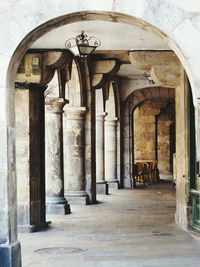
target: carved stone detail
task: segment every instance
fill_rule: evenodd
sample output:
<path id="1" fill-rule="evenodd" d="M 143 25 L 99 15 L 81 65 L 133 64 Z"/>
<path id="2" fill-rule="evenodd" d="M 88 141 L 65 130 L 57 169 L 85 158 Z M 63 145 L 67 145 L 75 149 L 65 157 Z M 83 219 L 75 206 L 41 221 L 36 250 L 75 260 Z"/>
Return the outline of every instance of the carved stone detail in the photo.
<path id="1" fill-rule="evenodd" d="M 114 75 L 118 72 L 120 68 L 120 64 L 118 60 L 114 59 L 110 60 L 102 60 L 92 61 L 90 64 L 91 82 L 93 89 L 96 89 L 104 87 L 105 84 L 109 82 Z"/>
<path id="2" fill-rule="evenodd" d="M 129 56 L 130 62 L 138 68 L 142 70 L 150 72 L 150 74 L 153 80 L 156 84 L 157 85 L 161 86 L 176 87 L 180 85 L 181 84 L 182 70 L 181 64 L 179 60 L 175 54 L 173 52 L 169 51 L 138 51 L 133 51 L 129 53 Z"/>

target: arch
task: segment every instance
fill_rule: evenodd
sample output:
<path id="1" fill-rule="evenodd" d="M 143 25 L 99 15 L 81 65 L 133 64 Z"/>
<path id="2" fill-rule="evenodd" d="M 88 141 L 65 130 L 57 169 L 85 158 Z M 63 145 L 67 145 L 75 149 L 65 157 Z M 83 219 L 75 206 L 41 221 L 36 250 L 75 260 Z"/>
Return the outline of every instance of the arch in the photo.
<path id="1" fill-rule="evenodd" d="M 112 80 L 112 85 L 114 93 L 115 104 L 116 112 L 116 117 L 120 119 L 120 95 L 119 90 L 120 92 L 119 84 L 120 84 L 119 80 L 117 80 L 116 78 Z"/>
<path id="2" fill-rule="evenodd" d="M 133 91 L 127 98 L 123 103 L 122 108 L 122 114 L 123 118 L 122 125 L 123 132 L 122 130 L 124 140 L 123 143 L 123 153 L 122 157 L 123 165 L 123 171 L 122 171 L 124 179 L 123 183 L 125 187 L 129 188 L 134 186 L 131 179 L 133 172 L 133 168 L 132 164 L 133 160 L 133 144 L 129 136 L 133 136 L 133 113 L 136 108 L 140 105 L 146 101 L 151 100 L 159 100 L 157 99 L 165 100 L 170 102 L 174 102 L 175 94 L 175 89 L 171 88 L 167 88 L 158 86 L 156 87 L 143 88 Z"/>
<path id="3" fill-rule="evenodd" d="M 103 94 L 103 90 L 101 89 L 96 89 L 95 92 L 96 101 L 95 99 L 96 103 L 96 113 L 100 113 L 104 112 L 104 103 Z"/>
<path id="4" fill-rule="evenodd" d="M 137 106 L 144 102 L 148 100 L 155 99 L 165 99 L 169 101 L 173 101 L 174 103 L 175 93 L 175 89 L 173 88 L 168 88 L 157 86 L 159 87 L 152 87 L 135 90 L 126 100 L 126 101 L 130 103 L 130 112 L 132 113 Z"/>
<path id="5" fill-rule="evenodd" d="M 126 3 L 123 4 L 124 9 L 121 6 L 117 7 L 112 2 L 112 13 L 109 9 L 105 11 L 105 7 L 103 5 L 99 5 L 98 11 L 82 11 L 76 9 L 84 6 L 85 5 L 75 6 L 74 12 L 69 12 L 69 14 L 60 16 L 50 20 L 46 19 L 46 22 L 42 24 L 38 22 L 35 28 L 32 26 L 30 34 L 29 32 L 20 43 L 10 59 L 8 69 L 6 65 L 7 75 L 7 86 L 10 90 L 6 92 L 11 100 L 12 101 L 13 80 L 19 63 L 25 52 L 33 42 L 53 28 L 78 21 L 91 20 L 103 20 L 115 23 L 121 22 L 126 24 L 135 25 L 162 37 L 164 41 L 169 45 L 176 54 L 182 63 L 187 73 L 190 80 L 193 96 L 194 105 L 198 105 L 197 95 L 198 95 L 199 75 L 196 65 L 193 68 L 193 73 L 191 66 L 195 61 L 193 55 L 193 47 L 189 48 L 184 47 L 184 42 L 185 38 L 181 39 L 179 32 L 179 30 L 175 31 L 178 27 L 182 25 L 182 31 L 187 26 L 181 22 L 186 20 L 184 12 L 166 1 L 163 1 L 162 9 L 161 7 L 154 9 L 157 4 L 156 0 L 152 0 L 148 7 L 144 4 L 143 0 L 138 6 L 144 11 L 138 17 L 137 11 L 135 14 L 135 9 L 127 9 Z M 196 27 L 197 26 L 190 22 L 190 26 L 193 31 L 197 31 Z M 182 52 L 190 50 L 191 56 L 187 56 Z M 173 16 L 169 17 L 166 12 L 166 9 Z M 161 12 L 164 18 L 160 21 Z M 87 5 L 86 10 L 91 9 Z M 12 111 L 6 110 L 9 114 Z M 195 59 L 198 59 L 197 55 L 195 55 Z M 200 46 L 200 37 L 199 39 L 199 48 Z"/>
<path id="6" fill-rule="evenodd" d="M 136 7 L 144 10 L 144 12 L 138 16 L 134 9 L 127 9 L 126 3 L 122 4 L 125 8 L 117 8 L 113 3 L 112 5 L 116 12 L 105 11 L 105 6 L 103 11 L 98 10 L 94 12 L 90 11 L 81 11 L 74 13 L 70 12 L 66 15 L 59 16 L 53 19 L 48 12 L 45 15 L 46 21 L 39 21 L 28 30 L 28 34 L 21 33 L 19 36 L 23 35 L 22 41 L 18 40 L 17 46 L 13 46 L 11 54 L 14 53 L 7 62 L 3 61 L 7 64 L 7 85 L 11 85 L 15 75 L 17 67 L 24 54 L 33 42 L 53 28 L 78 21 L 87 20 L 101 20 L 110 21 L 115 23 L 120 22 L 135 25 L 162 37 L 163 39 L 177 55 L 184 67 L 190 80 L 191 85 L 194 98 L 194 103 L 196 103 L 196 98 L 197 94 L 196 90 L 198 87 L 199 82 L 197 72 L 195 68 L 193 73 L 190 66 L 194 62 L 184 55 L 183 51 L 189 49 L 183 45 L 185 38 L 181 39 L 179 32 L 174 30 L 181 25 L 184 31 L 187 26 L 182 21 L 185 15 L 183 11 L 164 0 L 161 7 L 154 9 L 155 5 L 157 4 L 156 0 L 152 0 L 148 7 L 146 5 L 142 0 L 140 4 L 138 2 Z M 197 31 L 196 25 L 191 24 L 190 26 L 193 31 Z M 165 15 L 161 22 L 160 17 L 161 15 L 160 10 Z M 81 9 L 77 2 L 75 9 Z M 171 13 L 172 17 L 166 16 Z M 190 53 L 193 54 L 192 47 Z M 199 47 L 200 45 L 200 36 L 199 38 Z M 80 7 L 84 7 L 83 3 Z M 165 13 L 167 9 L 169 13 Z M 173 15 L 177 15 L 174 19 Z M 165 20 L 169 22 L 165 24 Z M 103 8 L 103 4 L 101 8 Z M 91 9 L 87 6 L 87 8 Z"/>
<path id="7" fill-rule="evenodd" d="M 115 95 L 116 95 L 114 91 L 113 84 L 114 83 L 110 82 L 109 86 L 109 90 L 108 99 L 107 101 L 106 99 L 105 110 L 108 114 L 107 117 L 112 118 L 118 117 L 117 116 L 116 99 Z"/>
<path id="8" fill-rule="evenodd" d="M 78 68 L 77 63 L 74 59 L 72 62 L 71 73 L 71 79 L 66 83 L 65 94 L 66 99 L 70 100 L 69 101 L 69 106 L 82 106 L 82 100 L 81 87 L 80 76 Z"/>
<path id="9" fill-rule="evenodd" d="M 20 4 L 15 7 L 15 12 L 11 15 L 6 12 L 11 6 L 11 1 L 9 0 L 2 5 L 1 20 L 5 22 L 0 44 L 0 61 L 1 85 L 0 95 L 2 103 L 0 110 L 0 129 L 2 132 L 2 150 L 0 157 L 2 164 L 2 179 L 2 187 L 5 192 L 6 203 L 10 209 L 9 215 L 5 210 L 1 213 L 7 226 L 2 237 L 5 241 L 6 247 L 8 243 L 7 238 L 8 231 L 14 233 L 9 242 L 14 242 L 17 238 L 15 234 L 16 223 L 15 218 L 16 203 L 15 180 L 15 146 L 14 142 L 15 138 L 14 99 L 14 79 L 19 64 L 24 54 L 34 41 L 53 28 L 69 23 L 85 20 L 100 20 L 111 21 L 115 23 L 120 22 L 136 25 L 146 30 L 160 35 L 169 45 L 177 55 L 181 61 L 185 69 L 190 80 L 195 105 L 198 106 L 198 102 L 197 97 L 199 93 L 198 89 L 200 85 L 199 68 L 198 63 L 200 56 L 200 39 L 198 27 L 198 17 L 195 19 L 193 14 L 176 7 L 171 1 L 163 0 L 160 6 L 157 0 L 143 1 L 139 1 L 135 0 L 131 1 L 127 0 L 121 1 L 110 0 L 106 1 L 86 1 L 82 0 L 66 2 L 61 1 L 52 3 L 49 5 L 47 1 L 42 4 L 38 0 L 38 6 L 35 1 L 24 3 L 22 7 Z M 13 216 L 12 221 L 9 216 Z M 188 38 L 185 40 L 186 33 Z M 26 16 L 22 15 L 26 12 Z M 10 225 L 12 229 L 9 229 Z"/>
<path id="10" fill-rule="evenodd" d="M 45 97 L 55 97 L 55 98 L 59 96 L 59 92 L 58 77 L 58 73 L 59 72 L 55 71 L 54 75 L 50 82 L 48 84 L 48 88 L 46 92 L 45 90 Z"/>

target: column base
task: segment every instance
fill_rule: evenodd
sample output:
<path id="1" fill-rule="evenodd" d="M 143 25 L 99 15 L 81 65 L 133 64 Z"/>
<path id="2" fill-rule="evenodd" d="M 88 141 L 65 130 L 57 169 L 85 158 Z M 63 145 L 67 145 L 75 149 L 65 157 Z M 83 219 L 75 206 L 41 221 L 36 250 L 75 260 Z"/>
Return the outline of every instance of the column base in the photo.
<path id="1" fill-rule="evenodd" d="M 70 206 L 67 201 L 64 197 L 53 197 L 51 198 L 47 198 L 46 203 L 46 213 L 49 214 L 64 215 L 69 214 L 71 213 Z"/>
<path id="2" fill-rule="evenodd" d="M 29 224 L 25 225 L 18 225 L 18 232 L 23 233 L 31 233 L 41 231 L 47 229 L 51 223 L 51 221 L 49 221 L 42 223 L 38 224 L 28 225 Z"/>
<path id="3" fill-rule="evenodd" d="M 74 205 L 88 205 L 90 204 L 88 196 L 82 196 L 84 197 L 78 196 L 71 196 L 67 197 L 69 204 Z"/>
<path id="4" fill-rule="evenodd" d="M 14 243 L 8 246 L 9 245 L 0 245 L 0 266 L 3 267 L 21 267 L 21 247 L 19 242 L 18 241 Z"/>
<path id="5" fill-rule="evenodd" d="M 134 188 L 134 182 L 128 178 L 124 178 L 123 183 L 123 187 L 127 189 Z"/>
<path id="6" fill-rule="evenodd" d="M 109 193 L 109 187 L 107 183 L 108 182 L 97 182 L 96 185 L 96 192 L 97 194 L 101 194 L 108 195 Z"/>
<path id="7" fill-rule="evenodd" d="M 86 205 L 90 204 L 89 197 L 87 193 L 85 192 L 76 192 L 66 191 L 65 193 L 65 197 L 70 205 L 72 204 L 73 205 Z"/>
<path id="8" fill-rule="evenodd" d="M 119 189 L 119 181 L 117 180 L 115 181 L 107 181 L 109 188 L 110 189 L 115 189 L 115 190 Z"/>
<path id="9" fill-rule="evenodd" d="M 46 208 L 46 213 L 48 214 L 63 215 L 69 214 L 71 213 L 70 206 L 68 203 L 64 204 L 57 204 L 47 203 Z"/>

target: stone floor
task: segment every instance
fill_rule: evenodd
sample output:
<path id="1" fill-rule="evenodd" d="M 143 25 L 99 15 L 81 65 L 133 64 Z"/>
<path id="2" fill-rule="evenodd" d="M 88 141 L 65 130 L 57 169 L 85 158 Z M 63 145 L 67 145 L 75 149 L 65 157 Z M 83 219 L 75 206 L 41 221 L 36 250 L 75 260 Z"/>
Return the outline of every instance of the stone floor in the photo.
<path id="1" fill-rule="evenodd" d="M 23 267 L 112 267 L 170 267 L 185 267 L 200 266 L 200 243 L 197 238 L 193 238 L 190 234 L 179 229 L 174 223 L 175 201 L 175 194 L 172 190 L 172 186 L 170 182 L 164 181 L 158 185 L 152 185 L 145 188 L 139 188 L 135 190 L 124 190 L 112 191 L 110 196 L 99 196 L 99 204 L 95 205 L 79 207 L 72 205 L 72 214 L 64 216 L 51 217 L 53 222 L 51 228 L 47 231 L 30 234 L 20 234 L 19 237 L 22 245 L 23 263 Z M 58 249 L 48 254 L 40 254 L 33 251 L 43 248 L 51 248 L 53 247 L 60 247 L 79 248 L 84 250 L 82 252 L 66 254 L 63 248 L 60 255 Z"/>

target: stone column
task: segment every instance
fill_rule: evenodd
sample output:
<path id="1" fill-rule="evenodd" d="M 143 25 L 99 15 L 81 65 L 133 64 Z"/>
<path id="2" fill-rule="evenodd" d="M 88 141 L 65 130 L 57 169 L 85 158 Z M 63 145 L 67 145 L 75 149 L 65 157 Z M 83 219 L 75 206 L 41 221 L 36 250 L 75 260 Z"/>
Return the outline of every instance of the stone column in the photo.
<path id="1" fill-rule="evenodd" d="M 65 196 L 70 204 L 81 204 L 85 205 L 88 204 L 88 196 L 85 190 L 86 183 L 85 178 L 85 119 L 86 107 L 68 107 L 70 106 L 64 108 L 65 112 L 65 120 L 64 143 L 65 165 L 64 192 Z"/>
<path id="2" fill-rule="evenodd" d="M 104 153 L 104 119 L 107 114 L 108 113 L 103 112 L 101 113 L 97 113 L 96 116 L 96 188 L 97 186 L 96 190 L 97 194 L 108 194 L 108 185 L 106 181 L 105 180 L 105 172 Z"/>
<path id="3" fill-rule="evenodd" d="M 121 133 L 122 137 L 121 157 L 121 162 L 122 172 L 123 182 L 122 186 L 125 188 L 133 188 L 134 186 L 134 180 L 132 177 L 132 148 L 132 142 L 129 140 L 132 140 L 132 132 L 131 127 L 133 126 L 133 122 L 132 124 L 131 121 L 132 116 L 130 116 L 131 104 L 132 103 L 127 102 L 123 102 L 121 106 L 121 119 L 122 117 L 121 124 Z"/>
<path id="4" fill-rule="evenodd" d="M 0 123 L 0 138 L 1 142 L 0 157 L 0 267 L 21 267 L 21 253 L 20 244 L 18 240 L 17 231 L 17 191 L 16 174 L 15 141 L 15 121 L 14 117 L 15 97 L 13 90 L 8 93 L 8 87 L 1 86 L 0 95 L 1 102 Z M 6 104 L 8 104 L 7 109 L 7 113 L 6 110 Z"/>
<path id="5" fill-rule="evenodd" d="M 48 227 L 48 222 L 46 222 L 45 195 L 45 139 L 44 132 L 45 134 L 44 115 L 44 91 L 46 87 L 39 84 L 22 84 L 18 86 L 21 88 L 16 90 L 16 146 L 17 174 L 18 196 L 18 228 L 22 231 L 27 231 L 32 232 Z"/>
<path id="6" fill-rule="evenodd" d="M 47 213 L 60 214 L 70 214 L 70 207 L 67 201 L 64 197 L 64 181 L 63 158 L 63 108 L 67 101 L 62 98 L 57 98 L 55 99 L 47 99 L 45 105 L 46 111 L 45 118 L 46 140 L 46 201 Z"/>
<path id="7" fill-rule="evenodd" d="M 111 118 L 107 117 L 105 120 L 105 178 L 108 184 L 109 184 L 109 188 L 116 189 L 120 188 L 119 187 L 119 182 L 117 179 L 117 122 L 118 118 Z"/>

